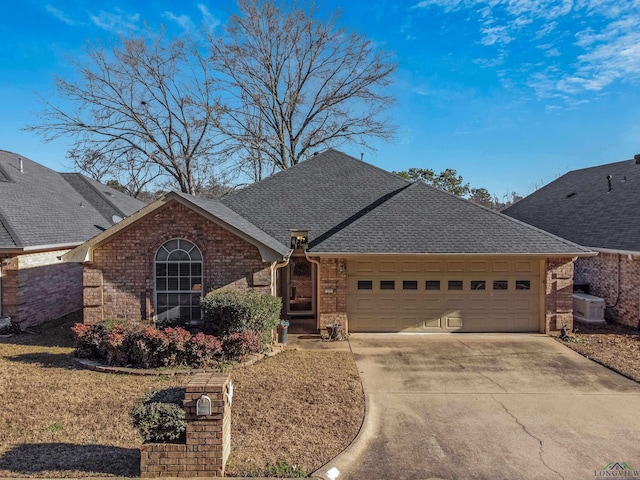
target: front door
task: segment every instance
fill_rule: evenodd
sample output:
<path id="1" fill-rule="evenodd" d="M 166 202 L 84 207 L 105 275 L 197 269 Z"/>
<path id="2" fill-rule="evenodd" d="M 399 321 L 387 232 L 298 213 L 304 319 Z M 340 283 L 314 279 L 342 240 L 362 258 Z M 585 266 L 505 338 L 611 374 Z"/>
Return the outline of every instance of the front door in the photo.
<path id="1" fill-rule="evenodd" d="M 291 322 L 291 327 L 304 327 L 310 330 L 316 329 L 315 312 L 316 312 L 315 285 L 315 265 L 307 260 L 305 256 L 292 256 L 286 270 L 287 281 L 285 284 L 284 301 L 287 315 Z"/>

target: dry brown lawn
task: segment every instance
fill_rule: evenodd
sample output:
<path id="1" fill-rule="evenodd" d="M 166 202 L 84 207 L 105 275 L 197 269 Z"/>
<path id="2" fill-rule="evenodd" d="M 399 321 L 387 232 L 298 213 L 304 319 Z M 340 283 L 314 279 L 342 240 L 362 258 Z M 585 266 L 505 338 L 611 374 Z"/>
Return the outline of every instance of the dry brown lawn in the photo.
<path id="1" fill-rule="evenodd" d="M 573 336 L 575 340 L 570 342 L 564 342 L 566 346 L 597 362 L 640 383 L 640 330 L 619 324 L 609 324 L 600 326 L 576 324 Z"/>
<path id="2" fill-rule="evenodd" d="M 71 357 L 72 343 L 69 328 L 74 319 L 66 319 L 41 329 L 35 334 L 23 334 L 0 340 L 0 477 L 51 477 L 138 476 L 140 438 L 130 425 L 129 410 L 147 391 L 185 385 L 187 377 L 145 377 L 99 373 L 77 368 Z M 274 464 L 279 460 L 309 473 L 320 467 L 347 446 L 357 433 L 363 418 L 364 404 L 361 386 L 351 353 L 334 351 L 286 351 L 248 367 L 231 372 L 235 387 L 232 422 L 232 452 L 228 467 L 229 475 L 258 476 L 267 473 L 267 464 Z"/>

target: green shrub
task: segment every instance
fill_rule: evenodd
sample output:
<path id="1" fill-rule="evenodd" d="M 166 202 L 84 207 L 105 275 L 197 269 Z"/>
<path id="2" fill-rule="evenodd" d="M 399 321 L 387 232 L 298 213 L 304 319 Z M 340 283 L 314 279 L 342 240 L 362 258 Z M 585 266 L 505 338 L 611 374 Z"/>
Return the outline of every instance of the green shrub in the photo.
<path id="1" fill-rule="evenodd" d="M 134 427 L 138 429 L 144 441 L 148 443 L 160 443 L 175 442 L 183 440 L 186 429 L 185 411 L 182 407 L 172 403 L 153 402 L 135 406 L 131 412 Z"/>
<path id="2" fill-rule="evenodd" d="M 133 421 L 133 425 L 140 433 L 145 442 L 159 443 L 183 441 L 186 428 L 185 412 L 182 407 L 185 396 L 185 388 L 174 387 L 151 392 L 146 394 L 139 405 L 135 406 L 130 413 Z"/>
<path id="3" fill-rule="evenodd" d="M 279 321 L 282 306 L 280 298 L 268 294 L 252 291 L 220 290 L 210 292 L 201 301 L 201 305 L 204 316 L 205 331 L 209 331 L 215 335 L 222 336 L 249 331 L 255 331 L 259 333 L 261 349 L 265 350 L 269 348 L 272 342 L 272 333 Z"/>

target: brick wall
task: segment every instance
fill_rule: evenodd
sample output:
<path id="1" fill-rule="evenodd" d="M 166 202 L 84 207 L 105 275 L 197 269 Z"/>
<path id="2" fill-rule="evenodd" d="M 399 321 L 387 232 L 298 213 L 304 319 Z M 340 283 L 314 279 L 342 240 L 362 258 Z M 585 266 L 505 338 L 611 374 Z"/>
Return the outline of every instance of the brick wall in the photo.
<path id="1" fill-rule="evenodd" d="M 596 257 L 580 258 L 576 261 L 575 272 L 575 280 L 587 282 L 591 285 L 589 294 L 604 298 L 606 306 L 613 306 L 604 310 L 607 320 L 635 327 L 640 320 L 640 257 L 623 254 L 599 253 Z"/>
<path id="2" fill-rule="evenodd" d="M 167 206 L 147 216 L 94 250 L 92 264 L 85 267 L 84 281 L 85 285 L 85 323 L 94 323 L 104 318 L 122 318 L 151 321 L 154 314 L 154 263 L 156 250 L 169 239 L 183 238 L 193 243 L 201 250 L 203 257 L 203 293 L 223 287 L 242 289 L 253 289 L 270 293 L 270 264 L 263 262 L 257 248 L 216 224 L 205 219 L 188 208 L 176 202 L 170 202 Z"/>
<path id="3" fill-rule="evenodd" d="M 22 329 L 57 318 L 78 310 L 82 308 L 82 266 L 75 264 L 61 262 L 58 258 L 69 250 L 57 250 L 55 251 L 32 253 L 13 256 L 8 265 L 2 265 L 2 299 L 3 315 L 11 316 L 13 321 L 19 324 Z"/>
<path id="4" fill-rule="evenodd" d="M 554 334 L 559 333 L 563 325 L 566 325 L 570 332 L 573 327 L 573 275 L 574 265 L 571 258 L 556 258 L 547 260 L 546 270 L 545 315 L 545 333 L 550 334 Z"/>
<path id="5" fill-rule="evenodd" d="M 346 259 L 334 258 L 320 258 L 320 272 L 319 274 L 320 290 L 318 302 L 319 328 L 324 329 L 327 324 L 336 323 L 341 323 L 348 332 L 347 315 L 347 273 L 346 268 L 347 264 Z"/>
<path id="6" fill-rule="evenodd" d="M 187 421 L 186 444 L 145 444 L 140 448 L 141 454 L 140 472 L 142 478 L 161 477 L 224 477 L 225 467 L 231 449 L 231 407 L 225 393 L 228 392 L 231 380 L 228 374 L 218 374 L 204 373 L 195 375 L 186 387 L 185 399 L 183 403 Z M 197 401 L 204 394 L 211 399 L 211 415 L 197 417 L 196 406 Z"/>

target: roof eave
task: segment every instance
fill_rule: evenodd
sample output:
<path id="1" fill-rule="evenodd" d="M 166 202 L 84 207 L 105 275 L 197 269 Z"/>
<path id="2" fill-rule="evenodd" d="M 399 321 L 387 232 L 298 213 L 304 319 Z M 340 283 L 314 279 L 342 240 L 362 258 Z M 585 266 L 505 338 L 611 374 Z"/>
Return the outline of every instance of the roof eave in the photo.
<path id="1" fill-rule="evenodd" d="M 608 253 L 612 254 L 631 255 L 637 256 L 640 255 L 640 251 L 626 250 L 597 247 L 587 247 L 591 250 L 592 250 L 597 253 Z"/>
<path id="2" fill-rule="evenodd" d="M 12 247 L 4 248 L 0 247 L 0 253 L 32 253 L 44 251 L 50 251 L 72 249 L 82 244 L 82 242 L 73 242 L 75 243 L 54 244 L 36 245 L 21 247 Z"/>
<path id="3" fill-rule="evenodd" d="M 457 256 L 522 256 L 543 258 L 572 257 L 590 257 L 595 256 L 599 253 L 594 251 L 570 252 L 529 253 L 523 252 L 519 253 L 507 252 L 321 252 L 307 251 L 309 255 L 320 257 L 339 257 L 362 256 Z"/>

